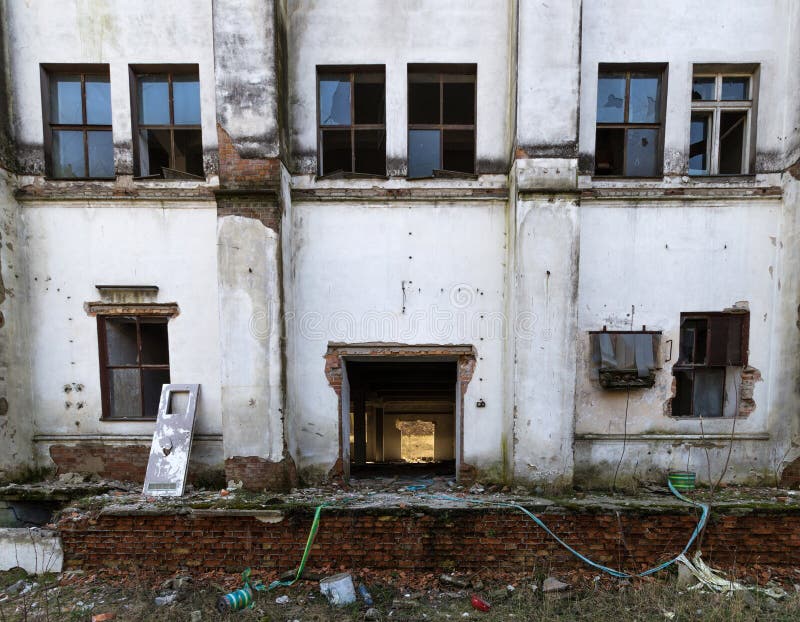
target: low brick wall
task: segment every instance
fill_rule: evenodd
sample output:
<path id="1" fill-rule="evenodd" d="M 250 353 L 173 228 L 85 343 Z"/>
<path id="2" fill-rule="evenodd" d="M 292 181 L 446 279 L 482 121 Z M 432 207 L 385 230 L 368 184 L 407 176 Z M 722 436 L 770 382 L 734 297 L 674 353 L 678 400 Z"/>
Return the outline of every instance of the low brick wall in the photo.
<path id="1" fill-rule="evenodd" d="M 572 570 L 587 567 L 519 512 L 493 509 L 415 510 L 324 510 L 309 565 L 381 570 L 408 569 L 423 571 L 492 569 L 510 573 L 546 569 Z M 312 517 L 310 508 L 295 508 L 269 516 L 232 515 L 223 511 L 204 511 L 174 515 L 111 515 L 67 517 L 59 522 L 67 568 L 97 569 L 103 566 L 169 572 L 188 567 L 199 571 L 222 570 L 236 573 L 249 566 L 265 571 L 283 571 L 296 567 L 303 551 Z M 598 562 L 631 571 L 643 569 L 680 553 L 696 524 L 696 515 L 684 513 L 575 513 L 541 514 L 541 518 L 570 545 Z M 720 568 L 747 567 L 759 564 L 777 568 L 800 568 L 800 512 L 753 511 L 745 514 L 715 516 L 709 525 L 703 546 L 704 558 Z"/>

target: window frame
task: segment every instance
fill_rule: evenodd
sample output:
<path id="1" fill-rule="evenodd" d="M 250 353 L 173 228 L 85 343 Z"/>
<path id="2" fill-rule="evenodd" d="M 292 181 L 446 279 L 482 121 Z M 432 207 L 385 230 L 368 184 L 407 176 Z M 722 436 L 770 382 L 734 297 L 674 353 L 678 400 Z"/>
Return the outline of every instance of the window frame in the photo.
<path id="1" fill-rule="evenodd" d="M 157 370 L 169 372 L 171 382 L 171 365 L 169 359 L 169 317 L 160 314 L 126 313 L 105 313 L 96 315 L 97 320 L 101 397 L 102 421 L 156 421 L 157 413 L 152 416 L 145 414 L 144 381 L 144 370 Z M 138 369 L 140 400 L 140 417 L 114 417 L 112 410 L 110 384 L 110 369 Z M 108 345 L 106 321 L 110 319 L 135 318 L 137 342 L 137 365 L 111 365 L 108 360 Z M 151 323 L 163 324 L 167 331 L 167 364 L 146 364 L 142 362 L 141 319 L 146 319 Z"/>
<path id="2" fill-rule="evenodd" d="M 89 131 L 106 131 L 111 133 L 113 146 L 113 107 L 110 97 L 108 102 L 111 107 L 112 124 L 89 124 L 87 117 L 86 92 L 86 77 L 103 77 L 108 79 L 110 92 L 110 70 L 108 64 L 53 64 L 47 63 L 40 65 L 40 73 L 44 138 L 45 166 L 45 176 L 48 180 L 61 181 L 79 181 L 112 180 L 116 179 L 116 159 L 112 157 L 113 175 L 105 177 L 93 176 L 89 175 L 89 158 L 88 135 Z M 51 118 L 51 97 L 50 90 L 52 78 L 66 75 L 80 75 L 81 81 L 81 100 L 82 124 L 68 124 L 54 123 Z M 83 138 L 83 158 L 86 175 L 78 177 L 59 177 L 54 174 L 53 163 L 53 135 L 55 131 L 81 131 Z"/>
<path id="3" fill-rule="evenodd" d="M 750 315 L 749 311 L 716 311 L 714 312 L 681 312 L 680 317 L 678 351 L 678 358 L 671 371 L 676 383 L 676 398 L 677 396 L 677 376 L 676 372 L 690 375 L 692 383 L 691 406 L 691 414 L 675 414 L 674 408 L 671 416 L 678 419 L 709 418 L 719 419 L 739 417 L 738 411 L 731 416 L 725 416 L 725 391 L 727 384 L 729 367 L 748 367 Z M 708 323 L 715 318 L 729 318 L 733 316 L 741 318 L 739 339 L 740 355 L 740 360 L 732 363 L 723 365 L 718 363 L 710 362 L 712 357 L 712 330 Z M 722 406 L 722 411 L 719 417 L 704 417 L 694 413 L 694 393 L 695 379 L 697 372 L 712 372 L 720 369 L 722 373 L 722 393 L 720 402 Z M 705 357 L 703 362 L 689 362 L 681 360 L 682 352 L 681 334 L 683 330 L 683 324 L 685 320 L 706 320 Z M 697 334 L 695 333 L 693 345 L 694 352 L 697 347 Z M 725 343 L 731 343 L 729 337 Z"/>
<path id="4" fill-rule="evenodd" d="M 170 130 L 170 164 L 168 168 L 178 170 L 175 166 L 175 130 L 196 130 L 200 132 L 201 146 L 201 153 L 203 149 L 202 126 L 202 90 L 198 93 L 201 118 L 199 124 L 174 124 L 174 115 L 173 81 L 175 75 L 190 76 L 195 76 L 200 84 L 199 65 L 195 64 L 183 64 L 179 65 L 130 65 L 129 69 L 131 104 L 131 116 L 134 168 L 134 179 L 141 180 L 158 179 L 163 180 L 168 179 L 161 175 L 141 175 L 141 156 L 139 144 L 139 131 L 143 129 L 154 130 Z M 166 75 L 168 80 L 168 98 L 170 121 L 169 125 L 157 124 L 143 124 L 139 122 L 138 85 L 141 78 L 156 76 L 162 77 Z M 193 179 L 201 177 L 186 171 L 181 171 Z M 205 180 L 205 169 L 202 176 Z"/>
<path id="5" fill-rule="evenodd" d="M 430 179 L 438 176 L 434 173 L 439 170 L 456 175 L 477 176 L 477 133 L 478 107 L 477 64 L 409 64 L 407 68 L 407 167 L 410 159 L 410 151 L 408 147 L 411 141 L 411 130 L 439 130 L 439 168 L 434 170 L 432 177 L 411 177 L 407 175 L 407 179 Z M 411 90 L 412 76 L 420 74 L 427 75 L 437 75 L 439 87 L 439 124 L 434 124 L 411 123 Z M 472 124 L 444 124 L 444 83 L 473 83 L 473 101 L 474 119 Z M 471 172 L 451 171 L 443 168 L 444 152 L 444 131 L 473 131 L 473 160 Z"/>
<path id="6" fill-rule="evenodd" d="M 385 65 L 348 65 L 344 66 L 326 65 L 318 65 L 316 75 L 317 174 L 318 178 L 328 178 L 333 175 L 343 174 L 361 177 L 382 178 L 387 177 L 386 130 L 386 72 Z M 350 87 L 350 125 L 322 125 L 321 112 L 320 83 L 324 76 L 337 75 L 348 75 Z M 355 79 L 357 74 L 379 74 L 383 76 L 384 101 L 383 120 L 381 124 L 355 122 Z M 383 174 L 356 172 L 355 167 L 356 160 L 355 135 L 357 130 L 384 131 L 384 170 Z M 324 174 L 323 149 L 323 130 L 349 130 L 351 155 L 351 171 L 334 171 L 330 173 Z"/>
<path id="7" fill-rule="evenodd" d="M 708 150 L 708 172 L 692 172 L 690 165 L 691 156 L 687 158 L 687 172 L 692 178 L 715 177 L 719 176 L 728 177 L 751 176 L 754 169 L 755 124 L 754 120 L 757 101 L 758 70 L 751 68 L 741 68 L 709 67 L 701 65 L 695 65 L 691 78 L 693 86 L 695 78 L 714 78 L 714 100 L 691 100 L 690 113 L 690 124 L 695 115 L 704 114 L 711 117 L 711 128 Z M 720 149 L 720 119 L 722 112 L 746 112 L 746 117 L 743 137 L 741 173 L 719 173 Z M 723 78 L 748 78 L 748 100 L 721 100 Z"/>
<path id="8" fill-rule="evenodd" d="M 593 179 L 659 179 L 663 177 L 664 159 L 664 144 L 666 108 L 668 81 L 668 65 L 664 63 L 633 63 L 627 64 L 599 63 L 598 68 L 595 98 L 595 115 L 597 114 L 597 98 L 599 94 L 599 80 L 603 75 L 614 74 L 625 74 L 625 98 L 623 122 L 598 122 L 595 116 L 595 142 L 593 174 Z M 656 149 L 656 174 L 652 176 L 630 175 L 625 171 L 627 157 L 627 132 L 632 129 L 655 129 L 658 133 Z M 630 104 L 630 87 L 631 77 L 644 76 L 648 74 L 660 78 L 660 91 L 658 101 L 658 123 L 635 123 L 628 121 Z M 614 175 L 597 174 L 597 134 L 599 129 L 620 129 L 624 131 L 622 150 L 622 174 Z"/>

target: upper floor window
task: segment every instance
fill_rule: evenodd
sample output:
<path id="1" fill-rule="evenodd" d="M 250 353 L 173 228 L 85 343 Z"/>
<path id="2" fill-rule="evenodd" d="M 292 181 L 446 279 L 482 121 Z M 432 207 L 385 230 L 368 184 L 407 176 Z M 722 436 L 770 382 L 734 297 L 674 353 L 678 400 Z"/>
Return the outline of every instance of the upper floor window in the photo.
<path id="1" fill-rule="evenodd" d="M 646 65 L 614 66 L 601 64 L 598 78 L 595 157 L 595 175 L 637 177 L 658 177 L 662 172 L 663 118 L 665 89 L 663 85 L 664 68 Z"/>
<path id="2" fill-rule="evenodd" d="M 385 71 L 383 67 L 369 67 L 356 70 L 338 68 L 318 68 L 318 122 L 319 172 L 322 176 L 337 173 L 357 173 L 382 176 L 386 174 L 385 85 Z"/>
<path id="3" fill-rule="evenodd" d="M 731 175 L 746 174 L 750 171 L 754 124 L 752 120 L 755 82 L 753 73 L 736 73 L 710 72 L 696 66 L 692 86 L 692 105 L 690 133 L 689 171 L 690 175 Z"/>
<path id="4" fill-rule="evenodd" d="M 200 93 L 197 65 L 170 67 L 164 70 L 142 66 L 133 68 L 133 130 L 136 165 L 135 174 L 140 177 L 175 178 L 204 178 L 200 106 Z"/>
<path id="5" fill-rule="evenodd" d="M 421 65 L 408 65 L 408 178 L 429 177 L 454 173 L 474 175 L 476 168 L 475 158 L 476 132 L 476 65 L 445 65 L 441 66 Z"/>
<path id="6" fill-rule="evenodd" d="M 48 175 L 54 178 L 86 179 L 91 178 L 113 178 L 115 173 L 112 131 L 110 85 L 107 65 L 74 67 L 53 65 L 43 69 L 43 105 L 45 128 L 45 138 L 46 170 Z"/>

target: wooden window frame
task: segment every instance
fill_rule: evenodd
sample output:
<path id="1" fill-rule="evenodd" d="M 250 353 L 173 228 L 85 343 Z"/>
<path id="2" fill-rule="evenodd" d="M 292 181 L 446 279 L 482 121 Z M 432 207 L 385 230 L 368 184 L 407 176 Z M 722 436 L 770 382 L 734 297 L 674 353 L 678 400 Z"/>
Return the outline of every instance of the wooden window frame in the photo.
<path id="1" fill-rule="evenodd" d="M 112 133 L 113 144 L 113 124 L 89 124 L 87 118 L 86 93 L 86 77 L 103 77 L 108 79 L 110 89 L 110 73 L 108 65 L 42 64 L 41 69 L 42 114 L 44 130 L 45 171 L 47 179 L 61 181 L 111 180 L 116 179 L 116 174 L 106 177 L 96 177 L 89 175 L 89 161 L 88 132 L 93 131 L 106 131 Z M 50 92 L 51 80 L 57 76 L 79 75 L 81 80 L 81 98 L 82 124 L 63 124 L 53 122 L 51 118 L 51 97 Z M 79 177 L 58 177 L 54 175 L 53 162 L 53 135 L 55 131 L 81 131 L 83 136 L 83 156 L 86 175 Z M 116 169 L 115 162 L 111 164 Z"/>
<path id="2" fill-rule="evenodd" d="M 754 168 L 755 127 L 754 116 L 756 110 L 758 73 L 757 69 L 748 69 L 711 70 L 699 65 L 692 74 L 692 85 L 696 78 L 714 78 L 714 100 L 691 100 L 690 119 L 700 113 L 711 117 L 711 128 L 708 150 L 708 172 L 692 172 L 687 161 L 687 170 L 689 175 L 699 178 L 717 176 L 733 177 L 751 175 Z M 722 112 L 746 112 L 741 168 L 741 173 L 719 173 L 720 148 L 720 120 Z M 723 78 L 748 78 L 748 100 L 721 100 Z"/>
<path id="3" fill-rule="evenodd" d="M 169 360 L 169 333 L 168 324 L 169 318 L 162 315 L 152 314 L 98 314 L 97 319 L 101 394 L 102 414 L 101 421 L 154 421 L 157 417 L 157 413 L 151 416 L 145 414 L 144 391 L 144 379 L 143 374 L 145 370 L 158 370 L 171 372 Z M 114 417 L 112 412 L 110 382 L 110 373 L 111 369 L 139 369 L 140 407 L 141 417 Z M 108 360 L 108 346 L 106 321 L 110 319 L 124 319 L 135 319 L 137 343 L 137 365 L 126 365 L 110 364 Z M 167 329 L 167 364 L 147 364 L 142 362 L 141 319 L 146 319 L 154 323 L 164 324 Z"/>
<path id="4" fill-rule="evenodd" d="M 703 362 L 689 362 L 681 360 L 681 342 L 679 333 L 678 359 L 672 369 L 673 377 L 678 372 L 690 374 L 692 378 L 691 414 L 677 414 L 673 412 L 673 416 L 680 419 L 701 418 L 694 414 L 694 387 L 696 371 L 721 370 L 723 375 L 721 403 L 724 408 L 720 418 L 726 418 L 724 411 L 725 397 L 724 393 L 727 380 L 729 367 L 744 367 L 748 366 L 750 312 L 693 312 L 681 313 L 680 324 L 682 330 L 684 320 L 704 320 L 708 321 L 717 318 L 741 317 L 739 341 L 740 353 L 740 360 L 734 362 L 726 361 L 725 365 L 710 361 L 712 354 L 712 329 L 707 324 L 706 331 L 705 350 L 706 354 Z M 693 347 L 694 351 L 697 346 L 697 336 L 695 333 Z M 734 417 L 740 416 L 736 413 Z"/>
<path id="5" fill-rule="evenodd" d="M 317 66 L 316 92 L 317 124 L 317 141 L 318 177 L 329 177 L 340 173 L 336 171 L 324 175 L 323 148 L 323 130 L 349 130 L 351 154 L 351 171 L 341 171 L 342 174 L 363 177 L 386 177 L 386 74 L 384 65 L 368 65 L 366 66 Z M 348 76 L 350 87 L 350 125 L 322 125 L 321 113 L 320 83 L 325 77 L 335 75 Z M 384 100 L 383 123 L 377 124 L 373 123 L 365 124 L 355 122 L 355 79 L 358 74 L 370 74 L 383 76 Z M 357 130 L 371 130 L 384 132 L 384 174 L 362 173 L 355 171 L 356 156 L 355 141 L 355 134 Z"/>
<path id="6" fill-rule="evenodd" d="M 623 173 L 619 175 L 598 175 L 595 162 L 593 177 L 597 179 L 660 179 L 663 175 L 664 144 L 668 66 L 664 64 L 599 64 L 597 83 L 605 75 L 615 75 L 624 74 L 625 80 L 625 98 L 623 122 L 615 123 L 595 122 L 595 137 L 599 129 L 619 129 L 624 130 L 622 158 Z M 629 175 L 625 169 L 627 158 L 627 131 L 640 129 L 655 129 L 658 133 L 656 149 L 656 176 L 647 176 Z M 658 123 L 634 123 L 629 121 L 630 93 L 630 87 L 631 77 L 648 76 L 658 76 L 660 83 Z M 597 148 L 595 144 L 595 155 Z"/>
<path id="7" fill-rule="evenodd" d="M 184 76 L 188 75 L 196 77 L 199 84 L 199 66 L 192 64 L 187 65 L 131 65 L 130 70 L 131 114 L 134 163 L 134 178 L 143 179 L 164 179 L 163 175 L 141 175 L 141 154 L 139 144 L 139 130 L 168 130 L 170 134 L 169 168 L 177 170 L 175 163 L 175 130 L 195 130 L 200 132 L 202 145 L 202 116 L 200 124 L 175 124 L 174 117 L 173 80 L 176 75 Z M 166 125 L 162 124 L 144 124 L 139 122 L 138 85 L 140 80 L 147 77 L 163 77 L 167 76 L 168 86 L 168 99 L 170 123 Z M 193 178 L 198 176 L 185 172 Z"/>
<path id="8" fill-rule="evenodd" d="M 439 130 L 439 169 L 433 170 L 443 170 L 444 148 L 444 131 L 473 131 L 473 156 L 472 171 L 468 173 L 463 173 L 459 171 L 446 171 L 456 174 L 477 175 L 477 118 L 478 114 L 477 87 L 477 64 L 432 65 L 418 64 L 409 64 L 407 70 L 407 130 L 407 145 L 410 144 L 410 133 L 414 130 Z M 412 123 L 410 118 L 411 112 L 411 93 L 410 84 L 414 81 L 412 77 L 420 74 L 436 76 L 439 86 L 439 124 L 428 124 Z M 444 124 L 444 87 L 445 83 L 470 83 L 474 84 L 473 93 L 474 120 L 472 124 Z M 410 178 L 414 179 L 427 179 L 425 178 Z"/>

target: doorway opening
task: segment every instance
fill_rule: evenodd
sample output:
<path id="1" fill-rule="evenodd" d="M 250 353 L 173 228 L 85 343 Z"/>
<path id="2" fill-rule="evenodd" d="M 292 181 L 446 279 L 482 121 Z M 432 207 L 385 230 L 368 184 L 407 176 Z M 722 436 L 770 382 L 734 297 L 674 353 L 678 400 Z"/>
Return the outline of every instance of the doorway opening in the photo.
<path id="1" fill-rule="evenodd" d="M 457 385 L 457 361 L 452 361 L 347 360 L 346 373 L 349 385 L 349 446 L 350 470 L 352 474 L 369 476 L 392 475 L 455 475 L 458 431 L 456 411 Z"/>

